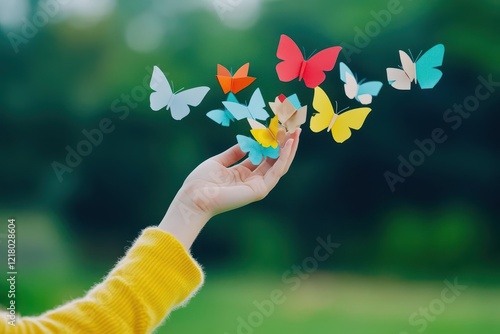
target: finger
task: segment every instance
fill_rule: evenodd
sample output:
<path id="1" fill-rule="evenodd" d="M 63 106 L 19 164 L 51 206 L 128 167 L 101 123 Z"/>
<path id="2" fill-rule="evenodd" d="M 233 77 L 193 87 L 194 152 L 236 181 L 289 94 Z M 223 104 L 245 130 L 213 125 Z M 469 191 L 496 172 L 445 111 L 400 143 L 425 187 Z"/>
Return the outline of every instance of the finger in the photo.
<path id="1" fill-rule="evenodd" d="M 258 165 L 254 165 L 250 160 L 250 159 L 246 158 L 248 159 L 246 159 L 238 165 L 236 166 L 241 166 L 246 168 L 252 172 L 258 167 Z"/>
<path id="2" fill-rule="evenodd" d="M 230 166 L 242 159 L 245 155 L 245 154 L 241 149 L 239 145 L 240 144 L 235 144 L 235 145 L 223 152 L 211 158 L 212 159 L 226 167 Z"/>
<path id="3" fill-rule="evenodd" d="M 266 158 L 263 162 L 261 162 L 253 172 L 254 175 L 258 175 L 261 176 L 265 175 L 270 168 L 276 163 L 277 159 Z"/>
<path id="4" fill-rule="evenodd" d="M 301 128 L 297 128 L 297 129 L 293 131 L 295 132 L 287 132 L 285 136 L 284 140 L 281 141 L 280 144 L 281 147 L 285 147 L 284 146 L 288 140 L 289 139 L 297 133 L 298 129 L 299 129 Z"/>
<path id="5" fill-rule="evenodd" d="M 249 175 L 253 173 L 253 172 L 258 166 L 254 165 L 249 159 L 245 159 L 244 161 L 229 168 L 229 170 L 231 170 L 235 171 L 239 174 L 240 178 L 242 181 L 246 179 Z"/>
<path id="6" fill-rule="evenodd" d="M 288 139 L 283 148 L 280 156 L 278 159 L 266 173 L 263 177 L 264 177 L 264 182 L 269 192 L 276 185 L 279 180 L 284 174 L 286 170 L 289 163 L 289 159 L 294 141 L 294 139 Z"/>
<path id="7" fill-rule="evenodd" d="M 298 139 L 302 130 L 299 128 L 290 135 L 289 133 L 287 140 L 282 145 L 286 145 L 291 138 L 293 143 L 290 154 L 286 161 L 286 167 L 283 174 L 286 174 L 295 156 L 297 150 L 298 144 Z M 254 173 L 259 175 L 264 176 L 271 167 L 275 164 L 277 160 L 266 159 L 267 164 L 262 163 L 259 167 Z M 282 150 L 285 148 L 283 147 L 280 149 Z M 283 150 L 280 156 L 283 154 Z"/>
<path id="8" fill-rule="evenodd" d="M 298 148 L 300 136 L 302 129 L 298 128 L 292 135 L 291 137 L 294 141 L 292 146 L 290 155 L 288 159 L 286 168 L 284 172 L 285 175 L 288 171 L 294 159 Z"/>
<path id="9" fill-rule="evenodd" d="M 285 140 L 283 143 L 284 146 L 287 143 L 289 139 L 293 139 L 295 141 L 294 142 L 292 146 L 290 157 L 289 155 L 286 167 L 286 168 L 283 174 L 285 174 L 288 170 L 295 156 L 298 146 L 298 139 L 302 130 L 298 128 L 291 134 L 287 134 L 286 142 Z M 268 159 L 265 160 L 269 163 L 265 164 L 263 162 L 255 172 L 254 174 L 257 174 L 262 176 L 266 174 L 269 169 L 275 164 L 277 160 L 272 160 L 268 158 Z M 280 149 L 283 150 L 283 147 Z"/>
<path id="10" fill-rule="evenodd" d="M 252 172 L 252 171 L 245 167 L 240 164 L 238 164 L 229 168 L 229 169 L 235 177 L 236 178 L 232 181 L 238 182 L 240 181 L 244 182 Z"/>

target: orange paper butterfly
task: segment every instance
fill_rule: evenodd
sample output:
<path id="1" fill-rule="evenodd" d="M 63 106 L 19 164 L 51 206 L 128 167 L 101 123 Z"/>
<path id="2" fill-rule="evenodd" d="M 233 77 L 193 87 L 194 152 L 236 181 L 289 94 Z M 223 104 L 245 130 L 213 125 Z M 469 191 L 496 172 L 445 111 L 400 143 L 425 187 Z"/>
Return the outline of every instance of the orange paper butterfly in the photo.
<path id="1" fill-rule="evenodd" d="M 235 94 L 247 87 L 257 78 L 253 77 L 249 77 L 248 74 L 250 64 L 246 63 L 238 69 L 234 75 L 226 68 L 218 63 L 217 68 L 217 73 L 216 77 L 222 89 L 225 94 L 231 92 Z"/>

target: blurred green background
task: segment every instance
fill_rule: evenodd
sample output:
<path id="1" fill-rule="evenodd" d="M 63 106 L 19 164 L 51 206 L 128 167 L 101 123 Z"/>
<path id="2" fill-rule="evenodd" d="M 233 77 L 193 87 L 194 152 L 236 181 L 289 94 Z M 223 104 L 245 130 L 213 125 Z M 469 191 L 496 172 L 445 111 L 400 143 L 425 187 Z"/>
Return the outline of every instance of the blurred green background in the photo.
<path id="1" fill-rule="evenodd" d="M 291 170 L 266 200 L 216 217 L 206 227 L 191 251 L 207 271 L 206 285 L 187 308 L 174 312 L 158 333 L 300 333 L 311 332 L 360 333 L 500 333 L 499 152 L 500 92 L 496 91 L 459 124 L 444 121 L 446 110 L 474 95 L 482 77 L 500 81 L 500 0 L 380 1 L 279 1 L 253 0 L 159 1 L 76 0 L 47 8 L 46 1 L 0 0 L 0 190 L 1 248 L 4 255 L 7 218 L 16 217 L 18 226 L 18 310 L 25 315 L 34 315 L 79 296 L 101 279 L 144 227 L 157 224 L 188 173 L 203 160 L 234 144 L 236 135 L 249 133 L 244 121 L 224 129 L 207 118 L 204 113 L 220 107 L 224 96 L 215 79 L 216 63 L 235 69 L 248 61 L 256 82 L 237 96 L 247 101 L 255 88 L 260 87 L 267 102 L 279 94 L 297 93 L 302 103 L 311 106 L 313 93 L 300 82 L 280 83 L 275 73 L 276 49 L 281 33 L 289 34 L 308 53 L 338 44 L 351 51 L 339 56 L 361 77 L 385 82 L 362 129 L 340 146 L 326 133 L 313 134 L 305 124 L 300 146 Z M 442 79 L 433 90 L 397 91 L 386 84 L 385 68 L 400 65 L 398 51 L 411 49 L 414 55 L 441 42 L 446 48 Z M 175 122 L 167 111 L 152 112 L 149 107 L 149 81 L 154 64 L 163 69 L 176 88 L 207 85 L 212 88 L 203 103 L 181 122 Z M 383 174 L 389 171 L 397 173 L 400 155 L 406 159 L 418 148 L 413 141 L 428 139 L 435 128 L 442 128 L 448 138 L 392 192 Z M 113 130 L 75 168 L 58 178 L 53 168 L 54 162 L 64 164 L 68 151 L 87 138 L 82 131 L 96 129 L 104 118 L 111 121 Z M 341 246 L 293 291 L 282 275 L 311 256 L 319 238 L 329 237 Z M 345 97 L 336 66 L 322 86 L 341 109 L 358 105 Z M 249 319 L 276 288 L 285 293 L 286 300 L 260 321 Z M 439 302 L 446 280 L 468 286 L 451 304 Z M 361 43 L 359 30 L 372 34 Z M 239 320 L 258 324 L 244 329 Z M 375 21 L 392 10 L 383 24 Z M 6 305 L 6 293 L 1 292 L 0 304 Z M 422 316 L 422 308 L 430 308 L 430 316 Z M 0 291 L 6 291 L 6 282 L 1 280 Z M 44 22 L 41 11 L 50 13 Z"/>

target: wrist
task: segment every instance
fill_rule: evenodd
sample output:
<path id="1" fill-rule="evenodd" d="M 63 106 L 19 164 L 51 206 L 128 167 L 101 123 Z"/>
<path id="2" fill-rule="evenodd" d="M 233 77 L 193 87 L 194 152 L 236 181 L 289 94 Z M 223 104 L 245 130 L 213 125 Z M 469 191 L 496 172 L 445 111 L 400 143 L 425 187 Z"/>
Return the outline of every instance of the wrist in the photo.
<path id="1" fill-rule="evenodd" d="M 181 190 L 175 197 L 158 227 L 164 231 L 173 235 L 188 250 L 205 225 L 212 216 L 208 213 L 196 207 L 192 201 L 188 197 L 184 196 L 182 190 Z"/>

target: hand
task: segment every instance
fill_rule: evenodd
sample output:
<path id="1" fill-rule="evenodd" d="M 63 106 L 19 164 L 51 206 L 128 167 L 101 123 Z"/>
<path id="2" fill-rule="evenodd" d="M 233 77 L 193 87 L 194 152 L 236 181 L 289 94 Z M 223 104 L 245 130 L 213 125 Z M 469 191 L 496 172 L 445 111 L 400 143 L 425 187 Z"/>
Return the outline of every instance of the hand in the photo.
<path id="1" fill-rule="evenodd" d="M 192 202 L 195 210 L 211 216 L 234 209 L 264 198 L 272 190 L 279 180 L 288 170 L 294 158 L 298 146 L 300 129 L 286 137 L 278 159 L 274 160 L 268 158 L 256 167 L 247 159 L 241 163 L 234 165 L 246 155 L 237 144 L 222 153 L 207 160 L 200 165 L 188 176 L 183 185 L 180 192 L 185 199 L 184 202 Z"/>
<path id="2" fill-rule="evenodd" d="M 226 151 L 203 162 L 188 176 L 173 201 L 160 225 L 163 230 L 174 234 L 188 249 L 205 223 L 214 215 L 240 207 L 264 198 L 272 190 L 279 180 L 288 170 L 295 156 L 298 146 L 301 129 L 297 129 L 295 132 L 286 136 L 279 158 L 275 160 L 268 158 L 256 167 L 247 159 L 240 163 L 234 165 L 246 155 L 237 144 Z"/>

